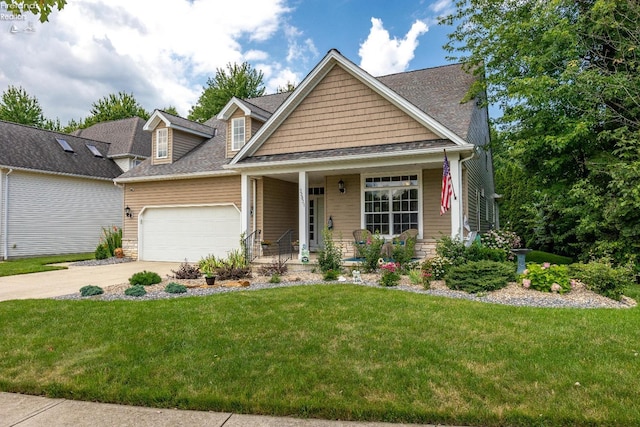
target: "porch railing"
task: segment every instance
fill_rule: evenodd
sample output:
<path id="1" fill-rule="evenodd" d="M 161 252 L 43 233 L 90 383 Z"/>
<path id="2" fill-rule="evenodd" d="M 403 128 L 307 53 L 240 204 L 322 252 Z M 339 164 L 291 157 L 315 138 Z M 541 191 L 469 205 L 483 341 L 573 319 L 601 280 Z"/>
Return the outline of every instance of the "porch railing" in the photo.
<path id="1" fill-rule="evenodd" d="M 261 234 L 261 230 L 256 230 L 245 238 L 244 243 L 245 256 L 245 260 L 249 263 L 256 259 L 259 256 L 260 252 Z"/>
<path id="2" fill-rule="evenodd" d="M 278 246 L 278 260 L 280 265 L 282 265 L 292 258 L 293 251 L 294 233 L 294 229 L 288 229 L 276 242 Z"/>

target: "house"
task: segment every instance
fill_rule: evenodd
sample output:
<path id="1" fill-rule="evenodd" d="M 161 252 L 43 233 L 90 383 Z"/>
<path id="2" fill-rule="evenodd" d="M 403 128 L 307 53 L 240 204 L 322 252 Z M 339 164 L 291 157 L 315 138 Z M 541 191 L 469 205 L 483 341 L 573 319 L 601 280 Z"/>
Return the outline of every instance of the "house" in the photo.
<path id="1" fill-rule="evenodd" d="M 107 157 L 114 160 L 119 167 L 125 172 L 139 164 L 150 156 L 151 144 L 151 134 L 143 130 L 146 121 L 139 117 L 133 117 L 117 120 L 97 123 L 87 128 L 75 130 L 72 134 L 78 136 L 89 139 L 110 143 Z"/>
<path id="2" fill-rule="evenodd" d="M 143 260 L 194 261 L 210 253 L 221 256 L 240 245 L 240 235 L 274 241 L 288 231 L 313 251 L 322 245 L 322 229 L 331 221 L 335 239 L 343 241 L 345 256 L 351 256 L 354 229 L 369 229 L 389 238 L 411 227 L 418 230 L 417 254 L 424 257 L 434 251 L 436 239 L 444 235 L 465 237 L 469 230 L 487 230 L 497 221 L 491 153 L 487 148 L 489 133 L 487 108 L 476 102 L 461 103 L 475 78 L 456 64 L 374 78 L 338 52 L 331 49 L 294 91 L 248 99 L 231 99 L 218 116 L 200 124 L 156 110 L 144 126 L 152 135 L 151 158 L 116 179 L 125 189 L 125 203 L 132 211 L 132 217 L 125 219 L 123 241 L 125 253 Z M 440 216 L 440 199 L 445 149 L 449 160 L 455 197 L 448 212 Z"/>
<path id="3" fill-rule="evenodd" d="M 4 259 L 54 254 L 94 252 L 104 227 L 122 225 L 123 212 L 122 189 L 113 184 L 113 180 L 123 172 L 115 162 L 107 157 L 110 147 L 108 143 L 8 122 L 0 121 L 0 258 Z"/>

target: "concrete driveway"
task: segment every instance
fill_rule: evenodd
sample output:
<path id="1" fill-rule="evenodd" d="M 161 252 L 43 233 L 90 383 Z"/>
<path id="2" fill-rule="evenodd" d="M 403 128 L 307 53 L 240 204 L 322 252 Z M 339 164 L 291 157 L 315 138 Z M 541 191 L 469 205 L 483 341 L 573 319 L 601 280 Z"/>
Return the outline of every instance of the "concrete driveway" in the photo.
<path id="1" fill-rule="evenodd" d="M 86 285 L 94 285 L 102 287 L 125 283 L 133 274 L 144 270 L 156 272 L 164 279 L 173 270 L 178 270 L 180 262 L 154 262 L 136 261 L 126 263 L 96 266 L 71 266 L 66 270 L 59 270 L 46 272 L 0 277 L 0 301 L 19 299 L 49 298 L 78 292 L 80 288 Z"/>

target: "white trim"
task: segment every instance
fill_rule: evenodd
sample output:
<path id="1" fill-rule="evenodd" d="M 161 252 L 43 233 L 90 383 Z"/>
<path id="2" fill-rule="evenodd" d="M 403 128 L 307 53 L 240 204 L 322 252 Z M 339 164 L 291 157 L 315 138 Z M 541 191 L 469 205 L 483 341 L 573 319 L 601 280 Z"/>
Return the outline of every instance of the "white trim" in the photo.
<path id="1" fill-rule="evenodd" d="M 262 121 L 267 121 L 269 117 L 262 115 L 248 107 L 245 102 L 238 98 L 234 96 L 223 108 L 216 117 L 218 120 L 222 120 L 227 121 L 234 114 L 237 109 L 241 109 L 244 113 L 246 117 L 247 116 L 258 119 Z"/>
<path id="2" fill-rule="evenodd" d="M 163 122 L 167 128 L 170 128 L 182 131 L 206 138 L 210 138 L 215 136 L 215 130 L 212 128 L 213 133 L 208 133 L 189 128 L 172 123 L 169 118 L 163 115 L 160 111 L 156 110 L 147 121 L 143 127 L 143 130 L 148 131 L 154 131 L 160 122 Z"/>
<path id="3" fill-rule="evenodd" d="M 290 113 L 308 94 L 334 66 L 340 65 L 353 76 L 372 89 L 420 123 L 444 139 L 448 139 L 458 145 L 467 145 L 466 141 L 455 133 L 402 97 L 381 82 L 347 59 L 335 50 L 331 50 L 323 59 L 307 76 L 294 91 L 280 106 L 264 125 L 259 129 L 229 164 L 234 165 L 239 161 L 255 153 L 258 149 L 280 125 L 287 118 Z"/>
<path id="4" fill-rule="evenodd" d="M 298 226 L 299 242 L 299 250 L 298 259 L 302 259 L 303 244 L 309 251 L 309 226 L 308 205 L 309 197 L 308 193 L 309 183 L 309 177 L 307 171 L 299 171 L 298 176 L 298 216 L 299 222 Z"/>
<path id="5" fill-rule="evenodd" d="M 365 201 L 366 181 L 367 178 L 388 176 L 407 175 L 417 175 L 418 203 L 418 227 L 419 233 L 417 238 L 422 240 L 424 223 L 423 217 L 424 213 L 424 194 L 422 169 L 416 170 L 400 170 L 396 171 L 392 170 L 378 173 L 360 173 L 360 187 L 361 209 L 360 214 L 361 226 L 362 230 L 366 228 L 365 209 Z M 380 235 L 386 238 L 391 238 L 397 234 L 393 234 L 393 224 L 391 221 L 390 226 L 390 234 L 382 234 Z M 390 186 L 388 187 L 381 187 L 381 190 L 384 189 L 403 188 L 401 185 L 396 187 Z M 406 188 L 417 188 L 413 186 L 405 187 Z M 391 199 L 388 203 L 392 203 Z"/>
<path id="6" fill-rule="evenodd" d="M 230 124 L 231 132 L 231 151 L 238 151 L 242 149 L 246 142 L 246 117 L 238 117 L 232 119 Z M 236 140 L 235 128 L 235 124 L 242 122 L 242 136 L 241 140 Z"/>
<path id="7" fill-rule="evenodd" d="M 146 182 L 157 181 L 178 180 L 198 178 L 203 178 L 225 176 L 234 176 L 239 175 L 239 172 L 226 170 L 221 171 L 213 171 L 199 172 L 184 174 L 167 175 L 121 178 L 114 179 L 113 181 L 117 183 L 127 183 Z"/>
<path id="8" fill-rule="evenodd" d="M 114 181 L 115 178 L 100 177 L 74 174 L 61 172 L 51 171 L 33 169 L 17 167 L 10 166 L 4 165 L 0 165 L 0 168 L 11 169 L 24 172 L 31 173 L 50 175 L 70 177 L 88 179 L 92 180 L 105 181 Z"/>

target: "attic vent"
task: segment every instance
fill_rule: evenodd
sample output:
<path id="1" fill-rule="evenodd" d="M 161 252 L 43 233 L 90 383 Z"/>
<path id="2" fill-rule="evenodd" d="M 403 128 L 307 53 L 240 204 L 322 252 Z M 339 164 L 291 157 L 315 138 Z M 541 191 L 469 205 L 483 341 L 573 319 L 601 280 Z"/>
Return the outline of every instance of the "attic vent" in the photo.
<path id="1" fill-rule="evenodd" d="M 56 140 L 61 147 L 64 151 L 70 153 L 74 153 L 74 151 L 67 141 L 63 139 L 56 138 Z"/>
<path id="2" fill-rule="evenodd" d="M 102 158 L 103 156 L 100 152 L 94 145 L 86 144 L 86 147 L 90 150 L 92 154 L 96 157 Z"/>

